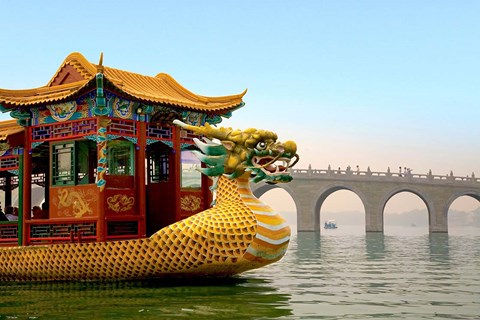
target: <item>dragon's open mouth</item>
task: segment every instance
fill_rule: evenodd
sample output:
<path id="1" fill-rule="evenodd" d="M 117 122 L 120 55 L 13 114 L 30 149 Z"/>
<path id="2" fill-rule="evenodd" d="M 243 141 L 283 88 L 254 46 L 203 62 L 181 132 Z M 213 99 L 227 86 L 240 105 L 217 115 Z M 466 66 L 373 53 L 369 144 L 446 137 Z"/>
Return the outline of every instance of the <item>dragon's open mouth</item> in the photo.
<path id="1" fill-rule="evenodd" d="M 287 173 L 291 159 L 287 158 L 279 158 L 277 159 L 273 157 L 268 156 L 266 157 L 255 157 L 251 160 L 253 160 L 254 167 L 262 169 L 265 173 L 270 174 Z"/>

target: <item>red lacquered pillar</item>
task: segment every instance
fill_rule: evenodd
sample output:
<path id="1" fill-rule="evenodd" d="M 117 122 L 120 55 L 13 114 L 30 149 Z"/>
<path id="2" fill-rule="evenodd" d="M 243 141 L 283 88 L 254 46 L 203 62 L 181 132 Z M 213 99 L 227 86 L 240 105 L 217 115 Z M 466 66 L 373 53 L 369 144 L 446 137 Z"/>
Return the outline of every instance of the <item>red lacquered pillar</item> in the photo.
<path id="1" fill-rule="evenodd" d="M 137 192 L 136 193 L 136 199 L 138 199 L 138 214 L 140 215 L 138 235 L 142 238 L 146 236 L 146 170 L 145 162 L 146 160 L 146 123 L 140 120 L 137 124 L 137 138 L 138 136 L 137 145 L 137 152 L 136 171 L 135 175 L 136 179 L 135 183 Z"/>
<path id="2" fill-rule="evenodd" d="M 180 133 L 181 129 L 176 126 L 172 126 L 173 139 L 174 159 L 174 167 L 175 173 L 174 171 L 175 180 L 174 178 L 175 194 L 175 221 L 181 220 L 180 203 L 181 179 L 181 140 Z"/>
<path id="3" fill-rule="evenodd" d="M 31 128 L 27 126 L 25 129 L 25 145 L 23 159 L 23 178 L 22 176 L 23 183 L 22 190 L 18 190 L 22 193 L 22 201 L 21 206 L 19 209 L 21 216 L 22 215 L 19 219 L 22 224 L 22 245 L 28 245 L 29 233 L 29 228 L 27 228 L 26 221 L 30 220 L 31 206 L 31 189 L 32 175 L 31 177 L 32 169 L 31 142 Z"/>

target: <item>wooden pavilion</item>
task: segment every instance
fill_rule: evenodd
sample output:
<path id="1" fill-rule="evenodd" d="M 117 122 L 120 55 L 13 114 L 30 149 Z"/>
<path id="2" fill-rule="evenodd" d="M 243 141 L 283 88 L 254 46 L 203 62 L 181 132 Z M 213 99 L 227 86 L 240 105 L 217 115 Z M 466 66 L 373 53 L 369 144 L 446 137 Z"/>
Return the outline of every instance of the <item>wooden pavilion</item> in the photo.
<path id="1" fill-rule="evenodd" d="M 9 113 L 14 120 L 0 121 L 0 187 L 5 193 L 5 207 L 14 205 L 11 191 L 18 187 L 18 221 L 0 221 L 0 245 L 30 245 L 67 242 L 104 241 L 145 237 L 169 224 L 206 209 L 212 203 L 208 179 L 194 169 L 201 164 L 192 155 L 194 134 L 172 125 L 173 118 L 191 124 L 218 123 L 243 105 L 244 92 L 232 96 L 206 97 L 190 92 L 164 72 L 152 77 L 103 66 L 102 56 L 98 64 L 91 63 L 78 53 L 71 53 L 64 61 L 46 86 L 34 89 L 20 90 L 0 89 L 0 111 Z M 44 205 L 41 214 L 32 214 L 32 189 L 34 185 L 43 187 Z"/>

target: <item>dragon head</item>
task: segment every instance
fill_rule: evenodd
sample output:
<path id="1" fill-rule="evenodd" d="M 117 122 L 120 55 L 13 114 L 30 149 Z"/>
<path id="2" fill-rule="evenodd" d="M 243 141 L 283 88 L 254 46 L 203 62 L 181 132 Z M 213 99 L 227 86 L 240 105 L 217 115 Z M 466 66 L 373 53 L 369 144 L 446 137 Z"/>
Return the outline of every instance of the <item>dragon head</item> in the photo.
<path id="1" fill-rule="evenodd" d="M 271 131 L 261 130 L 251 128 L 243 131 L 220 127 L 220 128 L 213 127 L 207 123 L 203 126 L 195 126 L 186 124 L 176 119 L 173 123 L 185 129 L 190 130 L 204 137 L 204 143 L 198 139 L 194 139 L 195 143 L 200 151 L 193 151 L 202 162 L 206 164 L 206 168 L 198 169 L 203 173 L 209 176 L 219 176 L 223 174 L 232 179 L 242 176 L 246 172 L 250 172 L 252 182 L 258 182 L 263 180 L 269 183 L 289 182 L 292 178 L 287 170 L 297 163 L 299 159 L 296 143 L 292 141 L 287 141 L 283 143 L 277 141 L 277 135 Z M 211 140 L 217 139 L 220 143 Z"/>

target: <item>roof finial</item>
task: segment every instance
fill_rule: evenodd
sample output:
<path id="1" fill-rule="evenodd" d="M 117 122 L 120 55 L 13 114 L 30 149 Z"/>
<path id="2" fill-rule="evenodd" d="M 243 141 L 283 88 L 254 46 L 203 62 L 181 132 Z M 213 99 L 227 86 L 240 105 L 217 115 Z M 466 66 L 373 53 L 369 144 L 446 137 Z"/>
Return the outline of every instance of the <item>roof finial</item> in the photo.
<path id="1" fill-rule="evenodd" d="M 97 66 L 97 73 L 103 73 L 104 69 L 103 64 L 103 52 L 101 52 L 99 62 Z"/>

